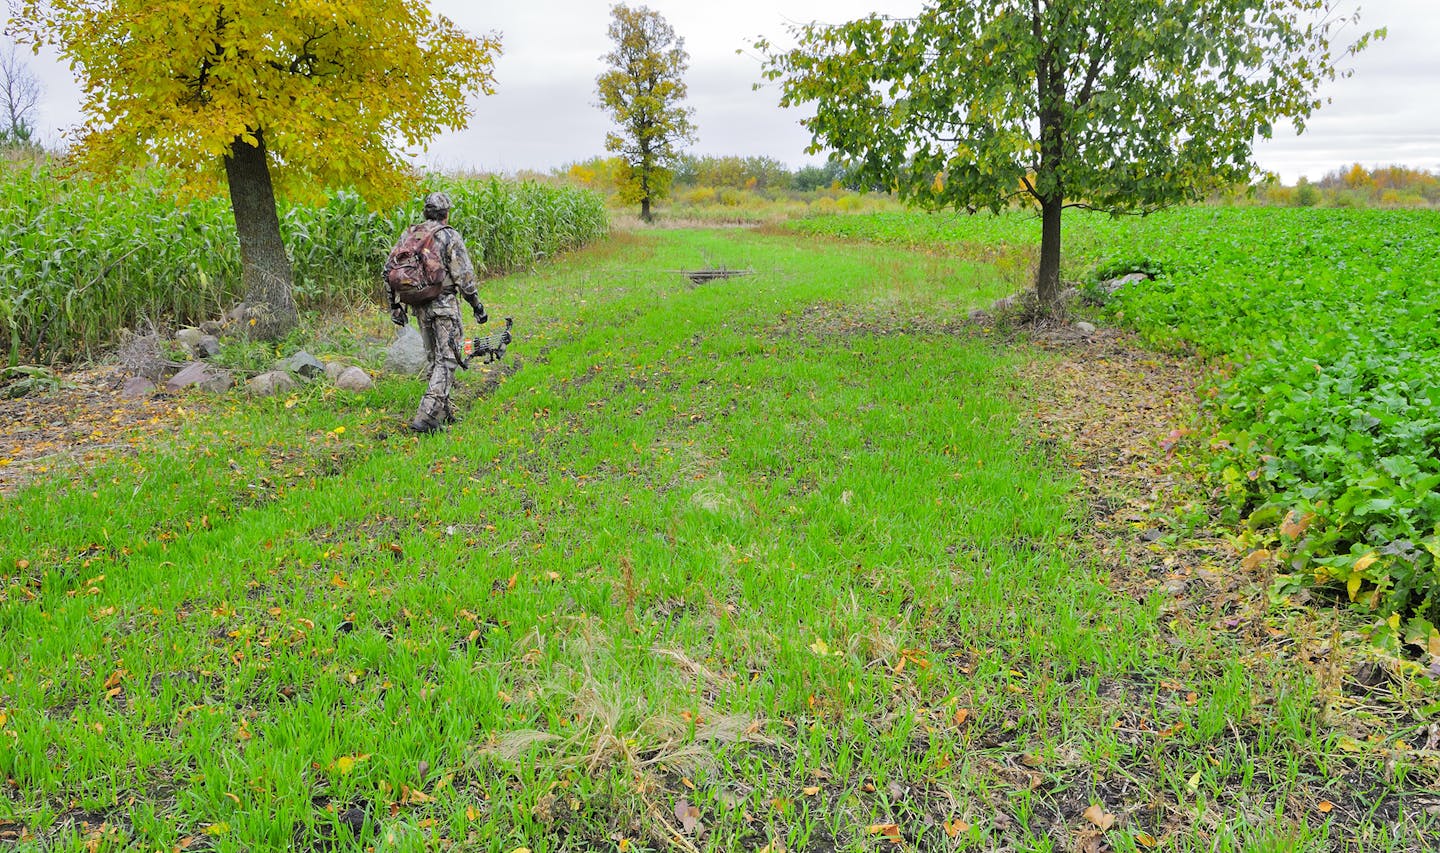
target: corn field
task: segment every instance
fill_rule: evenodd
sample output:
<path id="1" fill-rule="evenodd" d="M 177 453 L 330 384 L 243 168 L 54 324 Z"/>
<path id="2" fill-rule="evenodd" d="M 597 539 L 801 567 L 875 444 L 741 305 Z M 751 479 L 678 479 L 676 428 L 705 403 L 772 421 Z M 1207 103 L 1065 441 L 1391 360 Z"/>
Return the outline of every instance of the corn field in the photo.
<path id="1" fill-rule="evenodd" d="M 55 362 L 96 355 L 114 342 L 120 331 L 149 321 L 163 327 L 209 320 L 241 298 L 239 250 L 228 200 L 222 197 L 177 204 L 155 178 L 143 178 L 125 186 L 104 186 L 64 174 L 44 162 L 0 163 L 0 357 L 10 364 Z M 490 275 L 505 273 L 604 236 L 610 227 L 602 198 L 594 192 L 495 179 L 445 179 L 428 180 L 426 189 L 448 191 L 456 207 L 451 220 L 464 236 L 475 260 Z M 323 205 L 281 204 L 281 232 L 294 265 L 295 297 L 303 308 L 337 307 L 373 299 L 379 291 L 379 268 L 404 226 L 420 219 L 420 200 L 382 213 L 373 211 L 352 191 L 331 192 Z"/>

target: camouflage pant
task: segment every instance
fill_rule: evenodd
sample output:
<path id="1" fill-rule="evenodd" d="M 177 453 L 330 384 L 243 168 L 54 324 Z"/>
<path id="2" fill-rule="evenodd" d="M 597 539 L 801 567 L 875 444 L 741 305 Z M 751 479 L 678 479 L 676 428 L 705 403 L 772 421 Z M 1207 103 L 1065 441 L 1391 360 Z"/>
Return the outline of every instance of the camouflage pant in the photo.
<path id="1" fill-rule="evenodd" d="M 454 410 L 449 398 L 454 384 L 454 375 L 463 357 L 463 335 L 459 313 L 454 296 L 438 298 L 433 304 L 417 307 L 417 319 L 427 356 L 428 386 L 417 411 L 416 422 L 435 427 L 452 422 L 454 418 Z"/>

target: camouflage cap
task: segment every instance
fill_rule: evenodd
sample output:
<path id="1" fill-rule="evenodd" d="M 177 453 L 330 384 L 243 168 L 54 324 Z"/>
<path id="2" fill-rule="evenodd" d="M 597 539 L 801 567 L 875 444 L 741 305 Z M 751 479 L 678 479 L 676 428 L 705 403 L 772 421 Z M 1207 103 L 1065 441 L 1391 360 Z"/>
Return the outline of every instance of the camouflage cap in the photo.
<path id="1" fill-rule="evenodd" d="M 452 203 L 448 195 L 443 192 L 433 192 L 426 196 L 424 203 L 424 211 L 427 216 L 433 213 L 438 214 L 442 214 L 448 212 L 452 207 Z"/>

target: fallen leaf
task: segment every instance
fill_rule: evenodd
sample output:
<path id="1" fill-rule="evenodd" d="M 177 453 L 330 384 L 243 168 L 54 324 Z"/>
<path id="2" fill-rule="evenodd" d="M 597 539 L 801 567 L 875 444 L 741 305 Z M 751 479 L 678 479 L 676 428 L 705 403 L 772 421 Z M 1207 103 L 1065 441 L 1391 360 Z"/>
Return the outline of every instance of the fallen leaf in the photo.
<path id="1" fill-rule="evenodd" d="M 1270 550 L 1261 549 L 1253 552 L 1246 557 L 1242 564 L 1243 569 L 1248 572 L 1253 571 L 1270 558 L 1271 554 Z"/>
<path id="2" fill-rule="evenodd" d="M 897 841 L 901 838 L 900 831 L 897 823 L 878 823 L 869 825 L 868 832 L 871 835 L 880 835 L 888 838 L 893 841 Z"/>
<path id="3" fill-rule="evenodd" d="M 957 726 L 960 726 L 965 724 L 971 712 L 968 708 L 961 708 L 956 710 L 954 717 L 954 721 Z"/>
<path id="4" fill-rule="evenodd" d="M 819 786 L 809 786 L 802 789 L 802 792 L 807 796 L 813 796 L 818 795 L 821 789 Z"/>
<path id="5" fill-rule="evenodd" d="M 812 651 L 818 655 L 824 656 L 829 653 L 829 649 L 828 645 L 823 639 L 817 638 L 809 647 Z"/>
<path id="6" fill-rule="evenodd" d="M 1317 810 L 1323 813 L 1328 813 L 1332 811 L 1334 807 L 1333 803 L 1327 800 L 1322 800 L 1317 805 Z"/>
<path id="7" fill-rule="evenodd" d="M 1098 804 L 1092 804 L 1083 812 L 1083 817 L 1102 831 L 1108 831 L 1114 824 L 1116 819 L 1114 815 L 1106 812 L 1102 806 Z"/>
<path id="8" fill-rule="evenodd" d="M 1140 845 L 1147 848 L 1152 848 L 1158 845 L 1157 839 L 1146 833 L 1140 832 L 1135 835 L 1136 842 Z"/>
<path id="9" fill-rule="evenodd" d="M 694 834 L 700 825 L 700 810 L 689 803 L 687 799 L 681 798 L 675 805 L 673 810 L 676 817 L 680 822 L 682 831 L 688 834 Z"/>
<path id="10" fill-rule="evenodd" d="M 957 818 L 943 823 L 944 827 L 949 837 L 956 838 L 961 834 L 970 830 L 970 824 Z"/>

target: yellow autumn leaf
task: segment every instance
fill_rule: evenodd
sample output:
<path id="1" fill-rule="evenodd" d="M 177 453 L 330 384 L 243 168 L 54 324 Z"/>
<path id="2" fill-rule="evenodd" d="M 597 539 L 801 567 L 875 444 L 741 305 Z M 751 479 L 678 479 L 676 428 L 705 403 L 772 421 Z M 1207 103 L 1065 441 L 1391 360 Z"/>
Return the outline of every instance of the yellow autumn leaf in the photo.
<path id="1" fill-rule="evenodd" d="M 829 651 L 828 645 L 824 640 L 817 637 L 816 640 L 808 647 L 816 654 L 822 656 L 828 655 Z"/>
<path id="2" fill-rule="evenodd" d="M 1360 574 L 1356 573 L 1351 575 L 1347 581 L 1347 589 L 1350 601 L 1354 601 L 1361 587 L 1363 580 Z"/>
<path id="3" fill-rule="evenodd" d="M 1365 571 L 1369 567 L 1378 561 L 1379 557 L 1376 553 L 1372 551 L 1359 558 L 1354 565 L 1353 572 L 1358 573 Z"/>
<path id="4" fill-rule="evenodd" d="M 351 756 L 342 756 L 336 760 L 334 765 L 337 772 L 341 775 L 347 775 L 352 772 L 356 764 L 355 758 Z"/>

